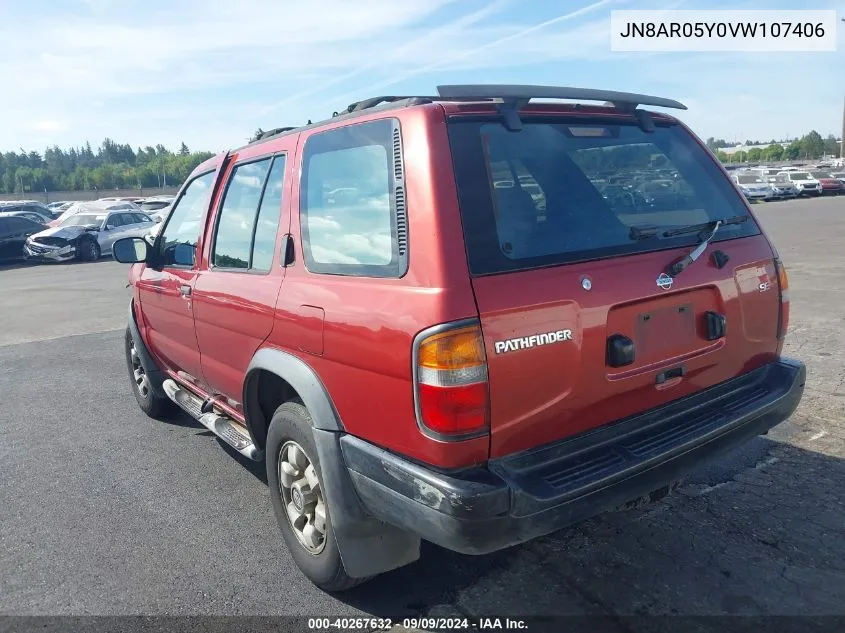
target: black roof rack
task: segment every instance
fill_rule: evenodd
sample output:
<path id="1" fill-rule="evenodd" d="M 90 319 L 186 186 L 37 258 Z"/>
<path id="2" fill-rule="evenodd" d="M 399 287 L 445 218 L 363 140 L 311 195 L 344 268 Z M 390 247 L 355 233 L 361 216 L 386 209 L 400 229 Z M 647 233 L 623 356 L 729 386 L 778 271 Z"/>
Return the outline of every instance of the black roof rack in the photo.
<path id="1" fill-rule="evenodd" d="M 473 98 L 479 100 L 492 99 L 506 101 L 528 102 L 532 99 L 564 99 L 586 101 L 599 101 L 611 104 L 620 109 L 632 111 L 639 105 L 647 105 L 686 110 L 686 106 L 677 101 L 666 98 L 634 93 L 583 88 L 535 85 L 468 84 L 470 85 L 443 85 L 437 87 L 440 100 L 449 100 L 455 98 L 462 100 Z"/>
<path id="2" fill-rule="evenodd" d="M 342 111 L 333 113 L 332 117 L 346 117 L 376 107 L 397 107 L 419 105 L 436 102 L 467 102 L 490 101 L 496 103 L 505 125 L 509 130 L 518 130 L 523 127 L 518 111 L 534 99 L 561 99 L 583 101 L 597 101 L 633 114 L 642 128 L 650 133 L 654 128 L 654 124 L 648 112 L 636 109 L 641 105 L 687 110 L 686 105 L 671 99 L 643 94 L 574 87 L 536 85 L 489 84 L 438 85 L 437 96 L 414 95 L 396 96 L 387 95 L 374 97 L 355 102 Z M 265 132 L 254 143 L 259 142 L 271 137 L 322 123 L 313 124 L 310 120 L 305 126 L 276 128 Z"/>
<path id="3" fill-rule="evenodd" d="M 648 113 L 637 109 L 641 105 L 646 105 L 686 110 L 686 106 L 676 100 L 643 94 L 583 88 L 535 85 L 479 84 L 456 85 L 442 85 L 437 87 L 438 96 L 382 96 L 370 98 L 350 104 L 342 113 L 334 112 L 333 116 L 357 112 L 384 104 L 397 104 L 401 101 L 406 101 L 405 105 L 416 105 L 438 101 L 492 101 L 498 103 L 498 109 L 507 128 L 516 131 L 523 127 L 518 111 L 524 107 L 533 99 L 562 99 L 582 101 L 598 101 L 608 105 L 634 114 L 640 126 L 647 132 L 653 131 L 655 125 Z"/>
<path id="4" fill-rule="evenodd" d="M 290 126 L 288 127 L 280 127 L 265 131 L 260 135 L 258 136 L 256 140 L 262 140 L 275 135 L 292 130 L 296 129 L 296 126 Z"/>

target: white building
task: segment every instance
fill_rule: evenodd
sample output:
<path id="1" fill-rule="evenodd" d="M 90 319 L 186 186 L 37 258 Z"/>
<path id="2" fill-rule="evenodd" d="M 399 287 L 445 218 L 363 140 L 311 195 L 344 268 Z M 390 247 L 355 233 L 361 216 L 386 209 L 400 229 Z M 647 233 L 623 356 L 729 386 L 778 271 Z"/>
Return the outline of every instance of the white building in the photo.
<path id="1" fill-rule="evenodd" d="M 740 151 L 746 152 L 752 149 L 756 148 L 764 150 L 772 144 L 768 143 L 767 144 L 755 145 L 738 145 L 730 147 L 721 148 L 718 150 L 728 155 L 734 154 Z M 778 144 L 785 148 L 789 146 L 791 142 L 781 142 L 776 144 Z"/>

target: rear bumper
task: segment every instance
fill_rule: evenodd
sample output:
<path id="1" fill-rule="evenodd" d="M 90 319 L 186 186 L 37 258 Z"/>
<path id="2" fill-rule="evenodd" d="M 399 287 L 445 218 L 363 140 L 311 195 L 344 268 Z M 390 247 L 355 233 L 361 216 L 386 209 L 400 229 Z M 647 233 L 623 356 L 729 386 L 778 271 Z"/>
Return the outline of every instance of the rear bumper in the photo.
<path id="1" fill-rule="evenodd" d="M 720 455 L 779 424 L 792 414 L 804 394 L 805 366 L 797 361 L 784 359 L 675 402 L 582 435 L 488 462 L 487 467 L 445 474 L 404 459 L 348 434 L 341 439 L 343 456 L 355 488 L 363 504 L 374 517 L 404 529 L 441 546 L 467 554 L 485 554 L 538 537 L 656 492 L 678 481 L 704 461 Z"/>

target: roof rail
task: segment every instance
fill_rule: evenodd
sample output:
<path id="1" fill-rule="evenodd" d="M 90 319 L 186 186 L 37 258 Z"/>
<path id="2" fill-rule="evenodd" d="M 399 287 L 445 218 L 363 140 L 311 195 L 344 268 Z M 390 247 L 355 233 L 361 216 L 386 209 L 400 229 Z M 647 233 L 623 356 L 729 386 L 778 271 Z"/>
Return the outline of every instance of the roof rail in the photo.
<path id="1" fill-rule="evenodd" d="M 641 94 L 583 88 L 535 85 L 468 84 L 470 85 L 442 85 L 437 88 L 441 101 L 455 98 L 463 100 L 469 98 L 502 100 L 508 102 L 527 102 L 533 99 L 564 99 L 608 102 L 620 109 L 632 111 L 639 105 L 647 105 L 686 110 L 686 106 L 679 102 L 671 99 Z"/>
<path id="2" fill-rule="evenodd" d="M 275 135 L 292 130 L 296 129 L 296 126 L 292 126 L 288 127 L 283 127 L 275 128 L 264 132 L 255 140 L 262 140 Z"/>
<path id="3" fill-rule="evenodd" d="M 433 102 L 438 97 L 424 96 L 390 96 L 386 95 L 366 99 L 350 104 L 346 109 L 340 112 L 334 112 L 333 117 L 375 107 L 384 103 L 392 103 L 405 100 L 409 102 L 408 105 L 419 105 Z"/>

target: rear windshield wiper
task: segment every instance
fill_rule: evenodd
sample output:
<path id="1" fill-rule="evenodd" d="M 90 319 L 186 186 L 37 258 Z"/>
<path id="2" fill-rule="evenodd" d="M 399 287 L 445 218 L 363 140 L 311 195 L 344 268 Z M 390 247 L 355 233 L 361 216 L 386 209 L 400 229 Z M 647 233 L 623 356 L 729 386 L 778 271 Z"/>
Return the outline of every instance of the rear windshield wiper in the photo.
<path id="1" fill-rule="evenodd" d="M 721 226 L 725 225 L 738 224 L 746 221 L 749 216 L 736 216 L 730 218 L 664 231 L 663 235 L 667 237 L 700 231 L 703 232 L 710 229 L 710 233 L 706 237 L 702 236 L 701 240 L 695 248 L 686 256 L 668 266 L 665 272 L 671 277 L 675 277 L 701 256 Z"/>
<path id="2" fill-rule="evenodd" d="M 658 226 L 631 226 L 629 233 L 629 238 L 637 241 L 659 236 L 665 238 L 712 229 L 716 221 L 709 222 L 663 230 Z M 721 226 L 739 224 L 746 221 L 748 216 L 736 216 L 731 218 L 720 220 Z"/>
<path id="3" fill-rule="evenodd" d="M 663 237 L 670 237 L 685 234 L 693 233 L 708 230 L 713 230 L 718 221 L 720 226 L 733 225 L 740 224 L 748 220 L 747 214 L 742 216 L 736 216 L 725 219 L 681 227 L 674 229 L 667 230 L 662 233 Z"/>

